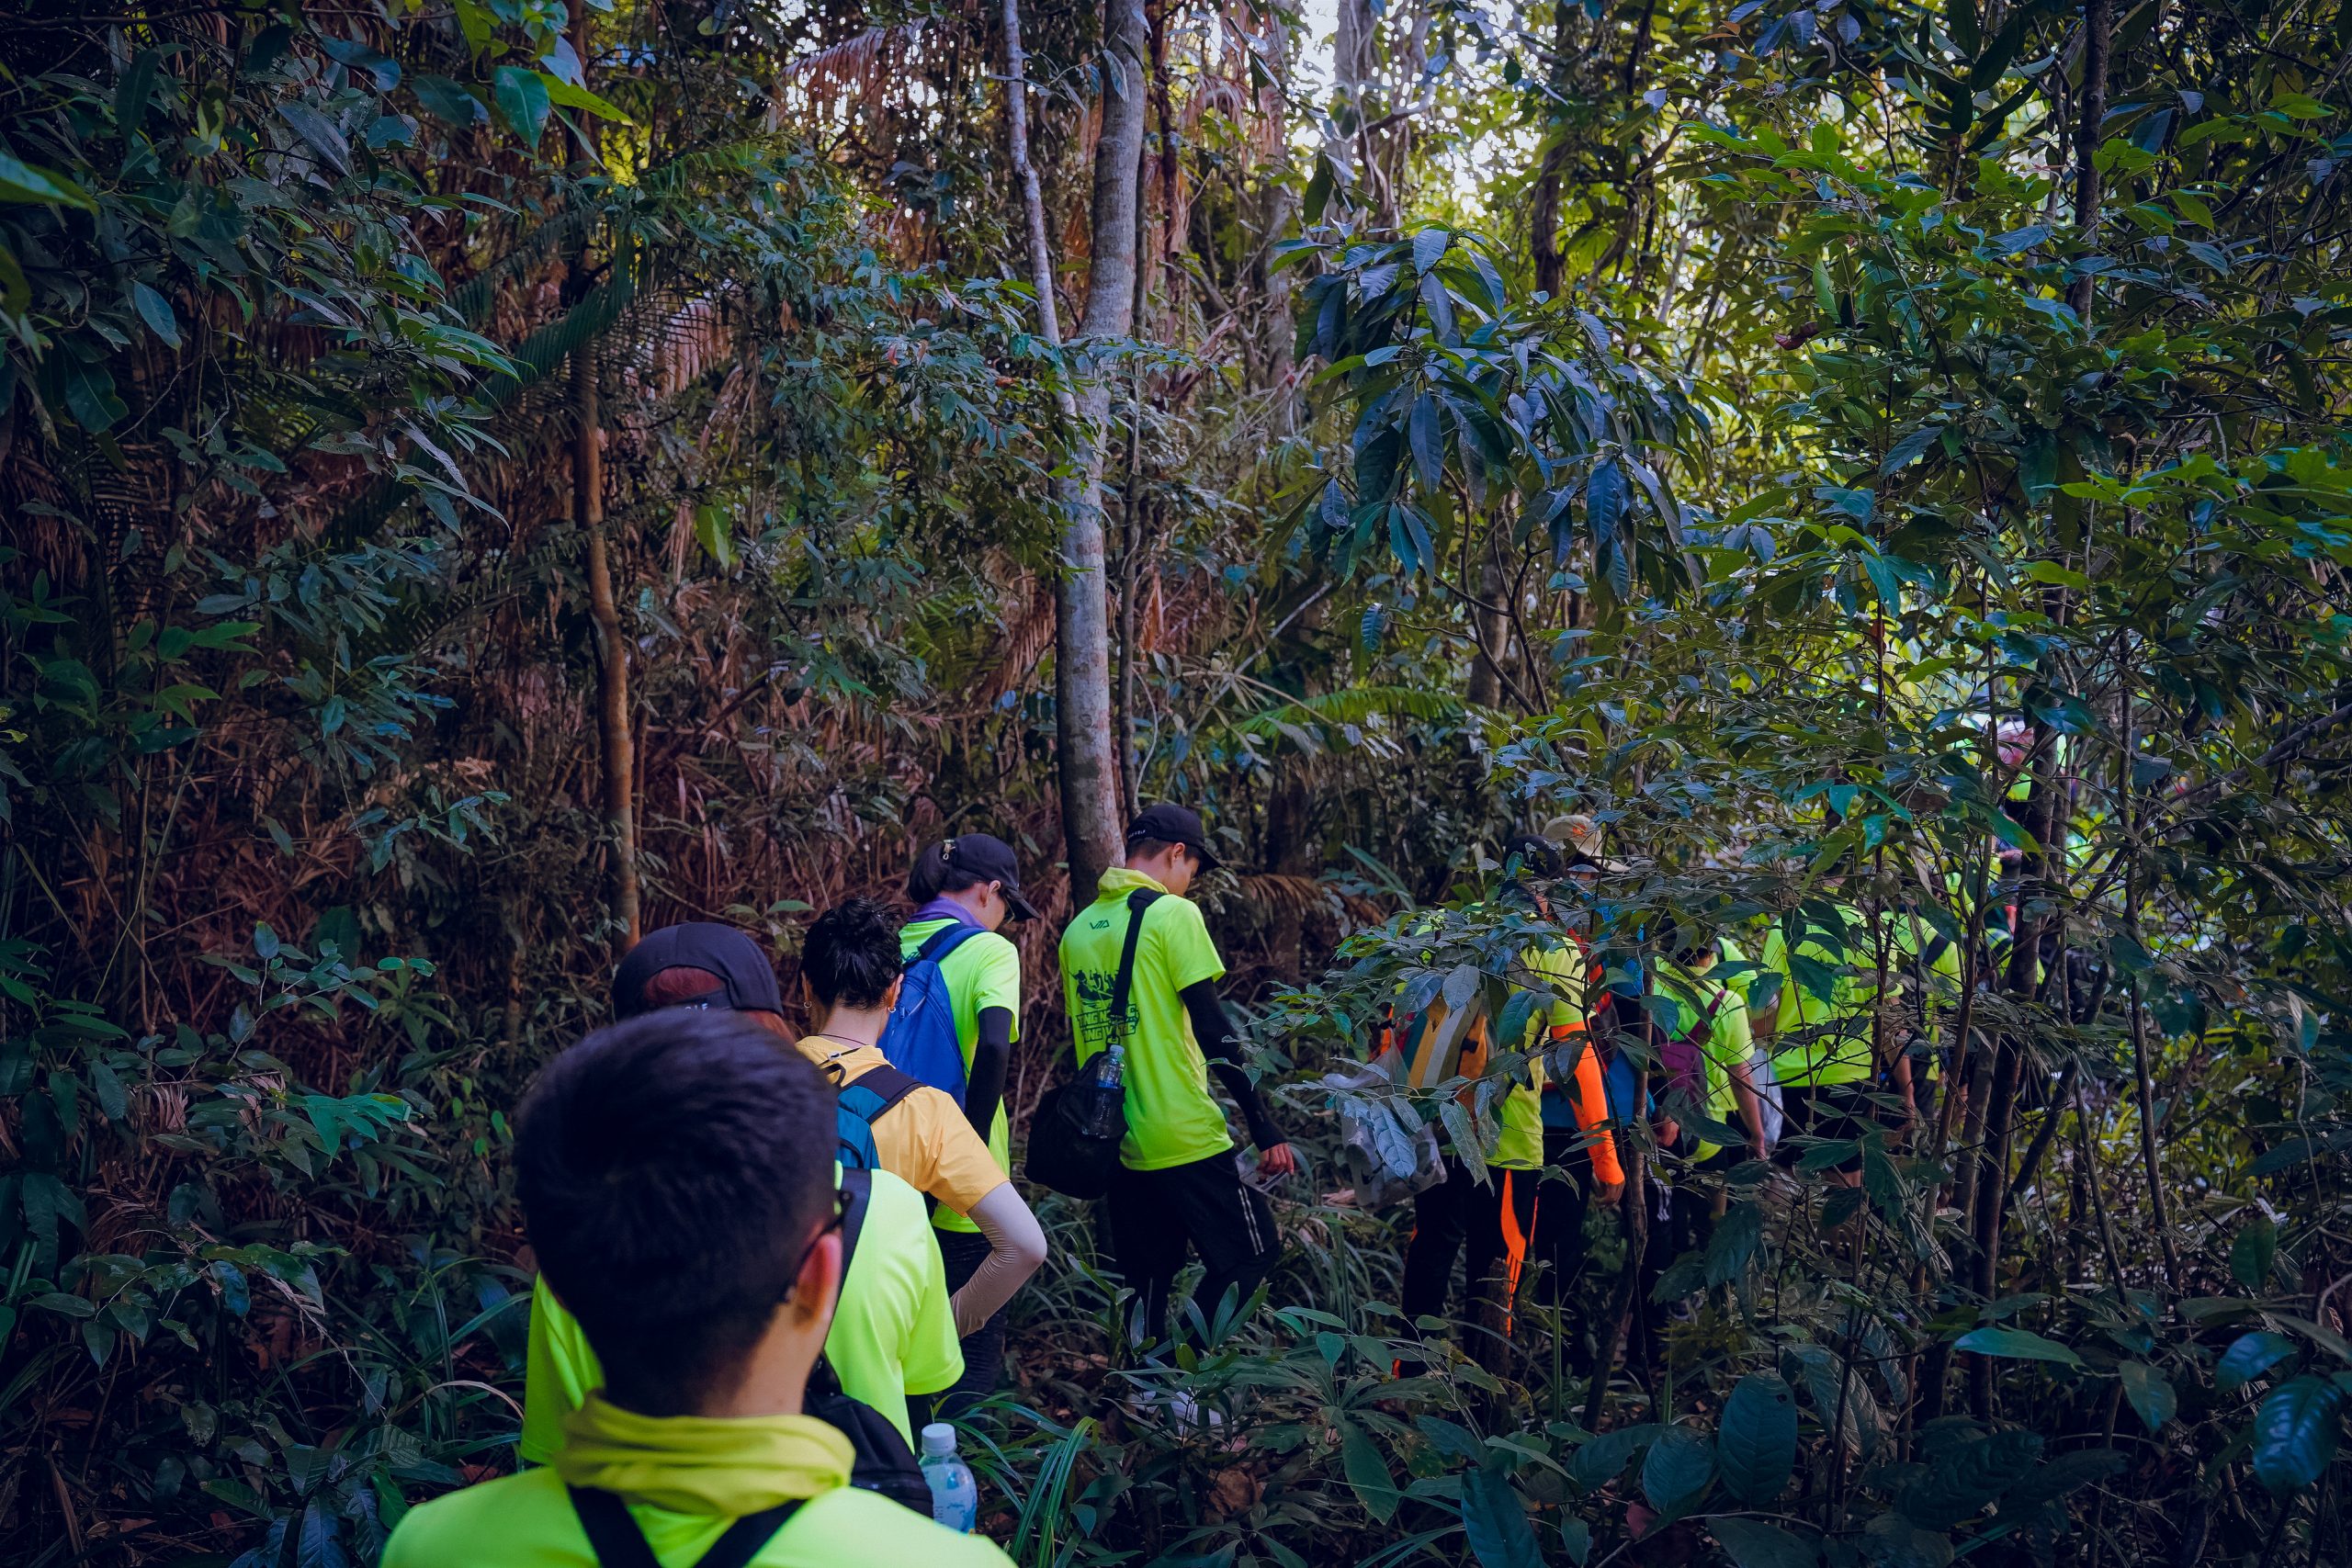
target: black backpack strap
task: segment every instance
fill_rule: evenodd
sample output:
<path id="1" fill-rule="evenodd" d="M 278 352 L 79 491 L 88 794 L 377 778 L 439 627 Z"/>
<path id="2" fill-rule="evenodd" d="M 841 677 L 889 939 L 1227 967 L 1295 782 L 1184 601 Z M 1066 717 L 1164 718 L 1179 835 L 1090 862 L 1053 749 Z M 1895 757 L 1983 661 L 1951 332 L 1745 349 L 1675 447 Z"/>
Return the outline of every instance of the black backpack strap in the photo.
<path id="1" fill-rule="evenodd" d="M 843 1170 L 840 1189 L 842 1198 L 842 1217 L 841 1224 L 842 1242 L 842 1266 L 844 1276 L 854 1254 L 870 1203 L 872 1192 L 872 1171 L 860 1168 L 852 1168 Z"/>
<path id="2" fill-rule="evenodd" d="M 1124 1045 L 1127 1008 L 1132 993 L 1133 977 L 1146 911 L 1162 894 L 1148 888 L 1135 890 L 1128 901 L 1130 919 L 1111 994 L 1109 1017 L 1111 1042 Z"/>
<path id="3" fill-rule="evenodd" d="M 574 1486 L 567 1489 L 600 1568 L 662 1568 L 621 1496 L 609 1491 Z M 694 1568 L 745 1568 L 800 1507 L 801 1499 L 791 1499 L 768 1509 L 738 1517 L 695 1563 Z"/>
<path id="4" fill-rule="evenodd" d="M 841 1179 L 842 1216 L 841 1224 L 842 1276 L 845 1281 L 870 1206 L 872 1191 L 872 1170 L 845 1167 Z M 821 1348 L 808 1381 L 810 1393 L 820 1395 L 842 1393 L 839 1377 Z"/>
<path id="5" fill-rule="evenodd" d="M 868 1121 L 869 1124 L 894 1107 L 922 1085 L 922 1081 L 888 1064 L 873 1066 L 853 1080 L 854 1086 L 869 1090 L 879 1098 L 880 1102 Z"/>

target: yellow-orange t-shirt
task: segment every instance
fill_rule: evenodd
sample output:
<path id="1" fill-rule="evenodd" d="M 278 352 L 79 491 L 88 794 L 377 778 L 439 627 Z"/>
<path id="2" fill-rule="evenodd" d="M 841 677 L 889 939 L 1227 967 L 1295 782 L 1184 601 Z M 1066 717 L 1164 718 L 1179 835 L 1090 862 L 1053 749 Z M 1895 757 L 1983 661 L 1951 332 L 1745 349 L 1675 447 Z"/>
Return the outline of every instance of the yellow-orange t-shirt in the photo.
<path id="1" fill-rule="evenodd" d="M 968 1215 L 973 1206 L 1008 1179 L 952 1096 L 934 1087 L 921 1084 L 876 1119 L 871 1126 L 880 1167 L 956 1213 Z M 854 1082 L 868 1071 L 888 1064 L 877 1045 L 854 1043 L 820 1034 L 809 1034 L 797 1041 L 797 1048 L 840 1087 Z"/>

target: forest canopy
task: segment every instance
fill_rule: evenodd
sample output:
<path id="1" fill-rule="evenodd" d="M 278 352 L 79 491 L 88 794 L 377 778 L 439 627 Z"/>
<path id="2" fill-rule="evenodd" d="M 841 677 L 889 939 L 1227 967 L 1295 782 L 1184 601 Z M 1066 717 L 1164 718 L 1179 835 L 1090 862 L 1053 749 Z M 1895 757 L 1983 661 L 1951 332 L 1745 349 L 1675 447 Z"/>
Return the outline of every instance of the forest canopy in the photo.
<path id="1" fill-rule="evenodd" d="M 514 1179 L 514 1109 L 543 1065 L 606 1020 L 613 967 L 643 932 L 694 919 L 752 932 L 792 987 L 812 917 L 856 894 L 896 901 L 923 845 L 985 830 L 1013 847 L 1042 919 L 1012 928 L 1027 984 L 1004 1095 L 1015 1149 L 1071 1056 L 1054 942 L 1151 801 L 1199 810 L 1223 868 L 1195 886 L 1261 1089 L 1304 1166 L 1271 1188 L 1283 1248 L 1255 1310 L 1200 1301 L 1197 1340 L 1139 1370 L 1125 1358 L 1119 1280 L 1083 1203 L 1031 1189 L 1051 1257 L 1011 1308 L 1010 1378 L 966 1426 L 986 1532 L 1025 1568 L 1117 1565 L 2306 1563 L 2352 1562 L 2352 0 L 413 0 L 94 6 L 25 0 L 0 27 L 0 1562 L 368 1565 L 414 1505 L 514 1468 L 534 1274 Z M 1572 1079 L 1578 1045 L 1539 1028 L 1574 988 L 1630 1089 L 1606 1131 L 1626 1181 L 1577 1220 L 1577 1277 L 1532 1280 L 1514 1314 L 1426 1326 L 1401 1306 L 1419 1140 L 1498 1184 L 1513 1094 Z M 1873 1114 L 1771 1163 L 1694 1156 L 1748 1137 L 1667 1049 L 1690 1024 L 1668 977 L 1696 963 L 1757 1019 L 1845 1008 L 1889 1067 Z M 1407 1020 L 1477 1012 L 1501 1044 L 1466 1073 L 1406 1081 L 1364 1067 Z M 1216 1421 L 1137 1418 L 1156 1378 Z M 1568 981 L 1527 956 L 1566 931 L 1590 973 Z"/>

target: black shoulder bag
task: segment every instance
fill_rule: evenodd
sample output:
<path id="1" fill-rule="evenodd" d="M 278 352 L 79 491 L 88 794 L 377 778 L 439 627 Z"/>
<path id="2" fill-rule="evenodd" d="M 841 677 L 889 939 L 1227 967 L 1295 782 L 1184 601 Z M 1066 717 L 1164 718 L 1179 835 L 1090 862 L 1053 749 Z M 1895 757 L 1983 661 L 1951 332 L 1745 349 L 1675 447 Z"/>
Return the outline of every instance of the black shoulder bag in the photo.
<path id="1" fill-rule="evenodd" d="M 1122 1109 L 1114 1129 L 1103 1134 L 1090 1127 L 1089 1108 L 1111 1092 L 1104 1081 L 1111 1057 L 1109 1044 L 1125 1045 L 1137 947 L 1147 909 L 1161 895 L 1149 889 L 1136 889 L 1128 899 L 1130 918 L 1109 999 L 1109 1043 L 1064 1083 L 1043 1097 L 1031 1122 L 1023 1172 L 1029 1180 L 1072 1198 L 1090 1200 L 1104 1197 L 1119 1163 L 1119 1148 L 1125 1135 L 1124 1087 L 1120 1090 Z"/>

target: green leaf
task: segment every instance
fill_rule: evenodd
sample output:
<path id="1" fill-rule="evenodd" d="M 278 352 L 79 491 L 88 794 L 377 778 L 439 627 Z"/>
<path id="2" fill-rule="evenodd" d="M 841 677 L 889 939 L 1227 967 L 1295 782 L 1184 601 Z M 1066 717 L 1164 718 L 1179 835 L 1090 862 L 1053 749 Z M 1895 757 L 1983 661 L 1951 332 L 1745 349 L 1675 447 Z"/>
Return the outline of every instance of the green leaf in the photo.
<path id="1" fill-rule="evenodd" d="M 488 114 L 479 98 L 452 78 L 428 73 L 415 78 L 412 85 L 419 102 L 437 118 L 462 129 L 469 129 L 488 119 Z"/>
<path id="2" fill-rule="evenodd" d="M 2252 1464 L 2257 1478 L 2275 1493 L 2289 1493 L 2311 1484 L 2324 1473 L 2334 1458 L 2340 1438 L 2338 1414 L 2345 1393 L 2333 1381 L 2310 1375 L 2295 1378 L 2272 1390 L 2259 1407 L 2255 1417 Z"/>
<path id="3" fill-rule="evenodd" d="M 1453 234 L 1445 228 L 1432 226 L 1417 231 L 1412 239 L 1413 263 L 1417 275 L 1426 275 L 1437 265 L 1452 243 Z"/>
<path id="4" fill-rule="evenodd" d="M 2277 1225 L 2269 1217 L 2257 1211 L 2250 1214 L 2233 1240 L 2229 1262 L 2233 1279 L 2250 1293 L 2261 1294 L 2271 1274 L 2277 1253 Z"/>
<path id="5" fill-rule="evenodd" d="M 1417 475 L 1423 489 L 1433 491 L 1441 489 L 1443 474 L 1443 447 L 1441 406 L 1435 394 L 1424 393 L 1416 400 L 1409 416 L 1408 429 L 1408 440 Z"/>
<path id="6" fill-rule="evenodd" d="M 1658 1512 L 1671 1518 L 1687 1513 L 1702 1502 L 1715 1472 L 1714 1443 L 1705 1433 L 1687 1427 L 1675 1427 L 1652 1444 L 1643 1464 L 1642 1484 L 1645 1496 Z"/>
<path id="7" fill-rule="evenodd" d="M 63 382 L 65 405 L 76 422 L 92 434 L 103 433 L 128 416 L 129 409 L 116 392 L 113 378 L 105 367 L 68 357 L 62 360 L 61 375 Z"/>
<path id="8" fill-rule="evenodd" d="M 2157 1431 L 2177 1413 L 2177 1397 L 2168 1381 L 2153 1367 L 2140 1361 L 2127 1361 L 2117 1369 L 2125 1394 L 2152 1434 Z"/>
<path id="9" fill-rule="evenodd" d="M 499 66 L 492 78 L 492 101 L 498 118 L 536 152 L 552 105 L 544 75 L 518 66 Z"/>
<path id="10" fill-rule="evenodd" d="M 2028 1330 L 2006 1327 L 1980 1327 L 1962 1337 L 1956 1343 L 1955 1348 L 1986 1356 L 2042 1361 L 2081 1368 L 2081 1359 L 2071 1349 Z"/>
<path id="11" fill-rule="evenodd" d="M 86 1298 L 63 1292 L 51 1292 L 33 1296 L 27 1305 L 73 1318 L 85 1319 L 95 1317 L 97 1311 L 96 1305 Z"/>
<path id="12" fill-rule="evenodd" d="M 350 173 L 349 143 L 343 132 L 327 117 L 309 105 L 297 101 L 288 101 L 277 105 L 277 112 L 301 141 L 314 150 L 339 173 Z"/>
<path id="13" fill-rule="evenodd" d="M 1377 1523 L 1386 1525 L 1396 1513 L 1401 1499 L 1392 1472 L 1375 1442 L 1353 1421 L 1342 1424 L 1342 1467 L 1347 1479 L 1366 1509 Z"/>
<path id="14" fill-rule="evenodd" d="M 133 304 L 141 319 L 165 345 L 175 350 L 184 346 L 173 307 L 164 296 L 145 282 L 133 281 L 130 290 Z"/>
<path id="15" fill-rule="evenodd" d="M 1951 1541 L 1941 1534 L 1920 1529 L 1899 1514 L 1889 1513 L 1871 1518 L 1864 1529 L 1861 1543 L 1864 1555 L 1879 1568 L 1947 1568 L 1955 1556 Z"/>
<path id="16" fill-rule="evenodd" d="M 1939 423 L 1930 423 L 1911 431 L 1896 442 L 1889 450 L 1878 470 L 1882 477 L 1893 474 L 1917 459 L 1939 441 L 1945 427 Z"/>
<path id="17" fill-rule="evenodd" d="M 351 71 L 368 73 L 379 92 L 389 92 L 398 85 L 401 70 L 396 61 L 363 42 L 344 39 L 329 37 L 319 39 L 319 46 L 323 51 Z"/>
<path id="18" fill-rule="evenodd" d="M 2217 1382 L 2222 1393 L 2232 1393 L 2295 1353 L 2295 1342 L 2281 1335 L 2266 1331 L 2245 1334 L 2231 1345 L 2216 1366 Z"/>
<path id="19" fill-rule="evenodd" d="M 1921 1529 L 1944 1531 L 1975 1517 L 2034 1470 L 2043 1453 L 2043 1440 L 2035 1433 L 2013 1429 L 1959 1443 L 1937 1456 L 1922 1473 L 1905 1486 L 1897 1500 L 1903 1516 Z"/>
<path id="20" fill-rule="evenodd" d="M 546 73 L 538 74 L 553 104 L 580 109 L 603 118 L 627 124 L 635 124 L 634 120 L 621 108 L 586 88 Z"/>
<path id="21" fill-rule="evenodd" d="M 96 211 L 96 200 L 69 177 L 28 165 L 0 151 L 0 201 L 54 206 L 71 206 L 93 212 Z"/>
<path id="22" fill-rule="evenodd" d="M 1710 1520 L 1707 1525 L 1736 1568 L 1817 1568 L 1820 1553 L 1811 1542 L 1776 1525 L 1736 1517 L 1724 1517 Z"/>
<path id="23" fill-rule="evenodd" d="M 1798 1420 L 1793 1393 L 1785 1381 L 1774 1373 L 1759 1372 L 1742 1377 L 1725 1402 L 1718 1427 L 1715 1460 L 1726 1487 L 1738 1500 L 1758 1507 L 1771 1503 L 1785 1490 L 1793 1470 L 1798 1438 Z"/>
<path id="24" fill-rule="evenodd" d="M 1461 1508 L 1465 1535 L 1480 1568 L 1543 1568 L 1542 1555 L 1521 1500 L 1506 1477 L 1483 1466 L 1466 1471 L 1463 1475 Z"/>
<path id="25" fill-rule="evenodd" d="M 127 1118 L 129 1107 L 127 1089 L 113 1068 L 94 1055 L 89 1060 L 87 1071 L 94 1096 L 102 1112 L 109 1122 L 121 1122 Z"/>
<path id="26" fill-rule="evenodd" d="M 1827 265 L 1826 253 L 1815 257 L 1812 274 L 1816 301 L 1824 317 L 1835 321 L 1838 316 L 1835 289 Z"/>

